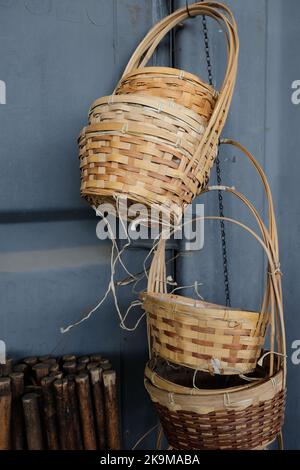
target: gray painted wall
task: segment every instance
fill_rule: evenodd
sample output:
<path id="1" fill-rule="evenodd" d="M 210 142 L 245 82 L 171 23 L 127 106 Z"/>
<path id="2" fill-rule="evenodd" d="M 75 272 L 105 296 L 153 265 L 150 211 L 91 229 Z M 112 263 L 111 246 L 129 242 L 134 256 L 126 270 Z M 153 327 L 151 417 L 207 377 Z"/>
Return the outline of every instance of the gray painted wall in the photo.
<path id="1" fill-rule="evenodd" d="M 79 177 L 76 140 L 79 131 L 86 121 L 87 111 L 93 100 L 111 91 L 138 41 L 154 22 L 167 12 L 168 0 L 0 0 L 0 79 L 7 83 L 6 105 L 0 105 L 1 140 L 0 177 L 0 338 L 5 340 L 10 354 L 18 357 L 31 354 L 101 351 L 111 357 L 121 376 L 124 444 L 129 447 L 154 424 L 156 419 L 143 387 L 143 367 L 147 356 L 145 330 L 142 325 L 135 333 L 124 333 L 118 326 L 118 320 L 111 298 L 91 320 L 64 337 L 59 332 L 60 327 L 76 320 L 103 295 L 108 281 L 110 244 L 98 241 L 95 235 L 96 217 L 79 198 Z M 259 0 L 245 1 L 227 0 L 238 21 L 241 44 L 239 76 L 231 113 L 224 136 L 238 139 L 249 148 L 263 165 L 270 179 L 278 218 L 285 299 L 289 355 L 292 341 L 299 338 L 297 268 L 300 261 L 298 236 L 299 206 L 296 190 L 300 168 L 298 160 L 300 107 L 291 103 L 291 83 L 299 77 L 300 3 L 296 0 Z M 258 246 L 236 227 L 227 229 L 232 298 L 235 305 L 257 309 L 262 293 L 264 258 Z M 178 283 L 189 284 L 196 279 L 203 283 L 202 292 L 207 299 L 223 302 L 222 264 L 217 222 L 206 223 L 204 250 L 182 259 L 177 265 Z M 264 211 L 263 193 L 253 169 L 238 153 L 226 147 L 221 153 L 224 183 L 235 186 L 249 196 L 259 209 Z M 175 54 L 177 66 L 206 76 L 201 20 L 190 20 L 176 35 Z M 285 431 L 286 449 L 300 448 L 300 441 L 297 428 L 300 417 L 300 382 L 299 367 L 292 364 L 289 356 L 289 392 Z M 214 74 L 218 86 L 224 69 L 225 52 L 221 33 L 209 22 Z M 231 196 L 225 196 L 225 213 L 254 225 L 245 209 Z M 130 269 L 139 271 L 146 251 L 135 247 L 127 252 L 125 259 Z M 206 213 L 215 214 L 217 210 L 216 193 L 202 197 Z M 123 288 L 120 297 L 123 310 L 134 296 L 128 288 Z M 155 58 L 155 62 L 167 64 L 169 56 L 167 45 Z M 185 4 L 184 0 L 175 0 L 176 6 Z"/>
<path id="2" fill-rule="evenodd" d="M 147 356 L 145 328 L 142 324 L 136 333 L 124 334 L 119 325 L 111 297 L 91 320 L 63 337 L 59 328 L 75 321 L 98 302 L 105 292 L 109 280 L 110 244 L 96 239 L 96 218 L 90 208 L 80 199 L 77 139 L 80 130 L 87 121 L 87 112 L 92 101 L 112 91 L 131 53 L 153 23 L 167 12 L 165 2 L 133 0 L 11 0 L 0 0 L 0 80 L 5 81 L 7 90 L 6 105 L 0 105 L 1 150 L 0 167 L 0 338 L 6 341 L 8 353 L 14 357 L 35 354 L 101 351 L 110 358 L 120 374 L 121 382 L 124 442 L 130 448 L 142 434 L 152 426 L 156 419 L 143 386 L 143 371 Z M 141 270 L 146 251 L 132 249 L 124 258 L 130 269 Z M 133 297 L 130 289 L 123 288 L 120 294 L 121 307 L 124 312 Z M 134 311 L 128 325 L 136 319 Z"/>

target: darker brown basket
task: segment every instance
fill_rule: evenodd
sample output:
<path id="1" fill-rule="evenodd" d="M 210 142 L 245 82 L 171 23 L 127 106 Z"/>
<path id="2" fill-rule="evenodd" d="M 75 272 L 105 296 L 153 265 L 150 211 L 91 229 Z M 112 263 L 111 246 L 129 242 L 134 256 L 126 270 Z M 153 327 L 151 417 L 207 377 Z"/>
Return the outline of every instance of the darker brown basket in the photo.
<path id="1" fill-rule="evenodd" d="M 166 407 L 156 404 L 156 409 L 169 444 L 174 450 L 248 450 L 263 449 L 274 441 L 281 430 L 284 420 L 285 398 L 285 392 L 281 391 L 273 399 L 261 402 L 257 405 L 248 407 L 246 410 L 238 411 L 231 410 L 227 411 L 223 410 L 206 414 L 188 413 L 184 411 L 178 411 L 170 412 Z"/>
<path id="2" fill-rule="evenodd" d="M 222 389 L 195 389 L 196 395 L 182 392 L 178 393 L 169 391 L 167 386 L 165 390 L 160 382 L 160 387 L 153 385 L 149 379 L 145 378 L 145 386 L 155 406 L 161 422 L 162 427 L 169 444 L 175 450 L 257 450 L 262 449 L 271 444 L 280 433 L 283 425 L 286 396 L 286 392 L 283 380 L 283 371 L 281 370 L 271 378 L 251 384 Z M 185 389 L 180 385 L 179 389 Z"/>

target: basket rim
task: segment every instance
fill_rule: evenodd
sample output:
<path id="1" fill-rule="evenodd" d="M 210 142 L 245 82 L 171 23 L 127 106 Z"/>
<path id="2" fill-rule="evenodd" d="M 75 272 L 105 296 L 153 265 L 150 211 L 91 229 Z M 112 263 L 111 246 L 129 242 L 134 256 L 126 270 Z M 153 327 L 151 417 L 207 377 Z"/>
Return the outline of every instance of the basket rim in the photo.
<path id="1" fill-rule="evenodd" d="M 179 385 L 161 376 L 156 372 L 151 369 L 148 362 L 146 365 L 144 373 L 146 378 L 150 381 L 151 384 L 159 389 L 173 393 L 183 395 L 200 396 L 204 396 L 213 394 L 217 395 L 221 395 L 225 393 L 236 391 L 245 390 L 246 388 L 250 388 L 258 384 L 268 380 L 268 378 L 257 379 L 257 381 L 254 381 L 241 385 L 229 387 L 225 389 L 204 389 L 187 387 L 182 385 Z"/>
<path id="2" fill-rule="evenodd" d="M 207 119 L 200 116 L 197 112 L 190 109 L 169 99 L 147 95 L 133 93 L 131 94 L 117 95 L 113 94 L 104 96 L 97 99 L 91 104 L 88 115 L 90 116 L 96 107 L 102 105 L 122 103 L 132 105 L 138 105 L 152 108 L 161 113 L 165 113 L 182 120 L 185 117 L 196 122 L 200 126 L 207 125 Z"/>
<path id="3" fill-rule="evenodd" d="M 146 67 L 136 68 L 122 77 L 120 80 L 118 87 L 120 86 L 120 84 L 127 80 L 131 77 L 142 74 L 155 74 L 160 73 L 163 75 L 167 75 L 183 79 L 187 79 L 203 86 L 212 94 L 215 99 L 218 97 L 219 93 L 216 89 L 207 82 L 203 80 L 197 75 L 187 71 L 173 67 L 155 66 L 144 66 Z"/>
<path id="4" fill-rule="evenodd" d="M 155 301 L 157 303 L 167 304 L 168 303 L 181 305 L 195 309 L 200 311 L 196 313 L 202 314 L 206 311 L 213 311 L 217 312 L 219 311 L 226 315 L 230 312 L 235 313 L 239 313 L 247 315 L 251 315 L 260 316 L 260 312 L 252 310 L 245 310 L 245 309 L 229 307 L 201 300 L 179 295 L 167 293 L 145 292 L 141 294 L 142 302 L 146 302 L 148 298 Z M 180 314 L 185 315 L 181 311 Z"/>
<path id="5" fill-rule="evenodd" d="M 275 373 L 272 377 L 258 383 L 254 384 L 250 387 L 246 385 L 240 389 L 224 389 L 220 394 L 220 390 L 209 390 L 199 389 L 199 395 L 193 395 L 168 391 L 153 385 L 149 379 L 145 377 L 144 382 L 145 387 L 151 398 L 155 402 L 167 407 L 171 410 L 177 410 L 192 411 L 204 413 L 209 413 L 218 410 L 224 410 L 231 409 L 242 410 L 247 408 L 255 403 L 272 399 L 279 393 L 286 390 L 283 383 L 283 370 L 281 366 L 279 371 Z M 237 401 L 232 401 L 233 398 Z"/>

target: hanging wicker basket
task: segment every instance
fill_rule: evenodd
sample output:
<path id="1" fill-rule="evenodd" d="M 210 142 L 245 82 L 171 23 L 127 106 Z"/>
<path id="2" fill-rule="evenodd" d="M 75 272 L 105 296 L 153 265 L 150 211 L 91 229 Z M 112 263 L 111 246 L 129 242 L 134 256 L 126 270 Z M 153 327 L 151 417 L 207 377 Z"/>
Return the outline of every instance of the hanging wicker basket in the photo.
<path id="1" fill-rule="evenodd" d="M 186 9 L 182 8 L 160 22 L 148 33 L 133 55 L 125 71 L 124 78 L 113 96 L 101 98 L 92 105 L 89 116 L 89 125 L 81 131 L 79 140 L 81 177 L 81 194 L 91 205 L 96 207 L 105 202 L 109 202 L 115 206 L 117 199 L 127 197 L 129 205 L 137 203 L 164 213 L 171 222 L 180 220 L 184 209 L 207 185 L 210 171 L 216 156 L 220 133 L 225 123 L 232 97 L 236 78 L 238 53 L 238 38 L 234 19 L 227 8 L 217 3 L 209 4 L 196 3 L 190 7 L 190 14 L 212 16 L 224 30 L 227 45 L 228 59 L 224 81 L 219 93 L 192 75 L 179 72 L 174 69 L 151 69 L 144 67 L 165 35 L 173 28 L 189 16 Z M 148 90 L 141 91 L 140 72 L 146 76 Z M 154 95 L 158 78 L 161 84 L 159 88 L 161 91 Z M 174 91 L 166 93 L 167 88 Z M 137 77 L 138 83 L 132 81 Z M 171 79 L 173 86 L 169 86 Z"/>
<path id="2" fill-rule="evenodd" d="M 169 361 L 195 369 L 204 370 L 218 374 L 244 374 L 252 371 L 255 367 L 265 340 L 265 325 L 262 321 L 261 328 L 257 327 L 260 323 L 260 313 L 229 308 L 185 297 L 168 294 L 149 293 L 145 296 L 143 307 L 147 313 L 149 327 L 151 334 L 151 343 L 153 353 Z"/>
<path id="3" fill-rule="evenodd" d="M 148 291 L 142 295 L 143 307 L 147 314 L 150 353 L 176 364 L 194 369 L 222 375 L 245 374 L 253 371 L 260 356 L 269 323 L 273 332 L 275 327 L 275 322 L 280 322 L 283 329 L 283 318 L 279 317 L 275 320 L 276 311 L 275 304 L 282 301 L 281 296 L 281 283 L 279 267 L 277 233 L 272 198 L 264 172 L 252 156 L 240 145 L 231 141 L 227 141 L 243 151 L 253 164 L 258 172 L 266 189 L 269 206 L 269 230 L 267 229 L 255 208 L 243 195 L 232 188 L 224 188 L 242 200 L 255 217 L 261 232 L 262 238 L 246 226 L 232 219 L 222 219 L 240 226 L 254 237 L 264 249 L 268 259 L 266 286 L 261 311 L 254 312 L 226 307 L 177 295 L 167 294 L 167 288 L 165 262 L 165 240 L 161 239 L 151 265 L 148 282 Z M 219 220 L 219 217 L 205 217 L 205 219 Z M 273 342 L 270 349 L 274 350 Z M 214 190 L 221 190 L 215 186 Z"/>
<path id="4" fill-rule="evenodd" d="M 130 202 L 143 203 L 147 206 L 159 207 L 166 215 L 181 219 L 181 203 L 190 204 L 192 197 L 191 188 L 195 193 L 199 183 L 192 168 L 187 174 L 185 170 L 198 147 L 206 125 L 205 121 L 193 111 L 165 100 L 139 95 L 122 95 L 101 98 L 92 105 L 90 116 L 90 125 L 83 129 L 79 140 L 81 177 L 81 193 L 92 205 L 97 206 L 111 196 L 123 195 L 129 198 Z"/>
<path id="5" fill-rule="evenodd" d="M 219 375 L 229 375 L 250 373 L 254 370 L 264 344 L 268 324 L 273 315 L 265 301 L 269 295 L 272 281 L 268 274 L 262 310 L 257 312 L 231 308 L 210 303 L 200 300 L 166 293 L 165 250 L 165 240 L 161 239 L 159 243 L 150 268 L 148 283 L 148 291 L 142 294 L 143 308 L 147 314 L 150 355 L 157 356 L 178 365 Z M 265 244 L 252 230 L 236 221 L 228 219 L 228 221 L 241 226 L 257 238 L 263 245 L 267 254 L 269 262 L 268 272 L 274 272 L 274 264 L 273 255 Z M 262 225 L 261 229 L 266 243 L 269 236 L 261 219 L 257 216 Z M 218 217 L 207 217 L 206 219 L 221 219 Z M 274 302 L 270 307 L 274 310 Z"/>
<path id="6" fill-rule="evenodd" d="M 286 394 L 284 379 L 284 373 L 281 369 L 273 377 L 262 382 L 239 387 L 222 390 L 197 390 L 197 395 L 170 392 L 154 385 L 146 377 L 145 386 L 155 406 L 160 419 L 163 430 L 170 446 L 176 450 L 246 450 L 263 449 L 275 440 L 281 430 L 284 420 L 285 398 Z"/>
<path id="7" fill-rule="evenodd" d="M 284 328 L 281 292 L 281 279 L 279 270 L 278 239 L 272 197 L 265 174 L 254 158 L 246 149 L 236 142 L 227 140 L 224 143 L 233 145 L 242 151 L 254 166 L 262 181 L 267 195 L 269 210 L 269 231 L 266 227 L 255 208 L 246 197 L 232 188 L 223 188 L 238 197 L 249 209 L 254 216 L 262 233 L 262 239 L 252 230 L 239 222 L 229 219 L 224 219 L 241 227 L 253 236 L 263 248 L 268 258 L 266 289 L 264 295 L 261 311 L 254 312 L 226 307 L 167 293 L 165 261 L 165 240 L 161 239 L 159 243 L 149 272 L 148 289 L 146 293 L 142 294 L 143 307 L 147 314 L 150 355 L 158 356 L 179 365 L 194 369 L 222 375 L 245 374 L 254 371 L 264 343 L 268 325 L 271 323 L 272 335 L 275 328 L 275 322 L 279 323 L 284 333 Z M 281 313 L 275 321 L 276 302 Z M 205 219 L 219 220 L 219 217 L 205 217 Z M 217 186 L 210 189 L 221 190 Z M 274 340 L 270 348 L 274 350 Z"/>

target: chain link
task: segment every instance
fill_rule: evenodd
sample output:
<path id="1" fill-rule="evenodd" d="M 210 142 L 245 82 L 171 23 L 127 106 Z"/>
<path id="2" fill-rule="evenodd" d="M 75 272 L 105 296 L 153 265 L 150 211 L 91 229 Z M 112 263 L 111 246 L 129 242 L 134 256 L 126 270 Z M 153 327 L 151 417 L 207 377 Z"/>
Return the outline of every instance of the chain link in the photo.
<path id="1" fill-rule="evenodd" d="M 230 287 L 229 278 L 228 263 L 227 250 L 226 237 L 225 224 L 223 220 L 220 221 L 221 240 L 223 261 L 224 284 L 225 290 L 225 296 L 226 306 L 231 306 Z M 207 24 L 206 16 L 202 16 L 202 21 L 204 38 L 206 58 L 209 84 L 213 87 L 213 80 L 209 40 Z M 219 186 L 222 184 L 222 174 L 219 156 L 219 148 L 216 158 L 216 168 L 217 182 Z M 219 216 L 224 217 L 223 192 L 218 190 Z"/>

